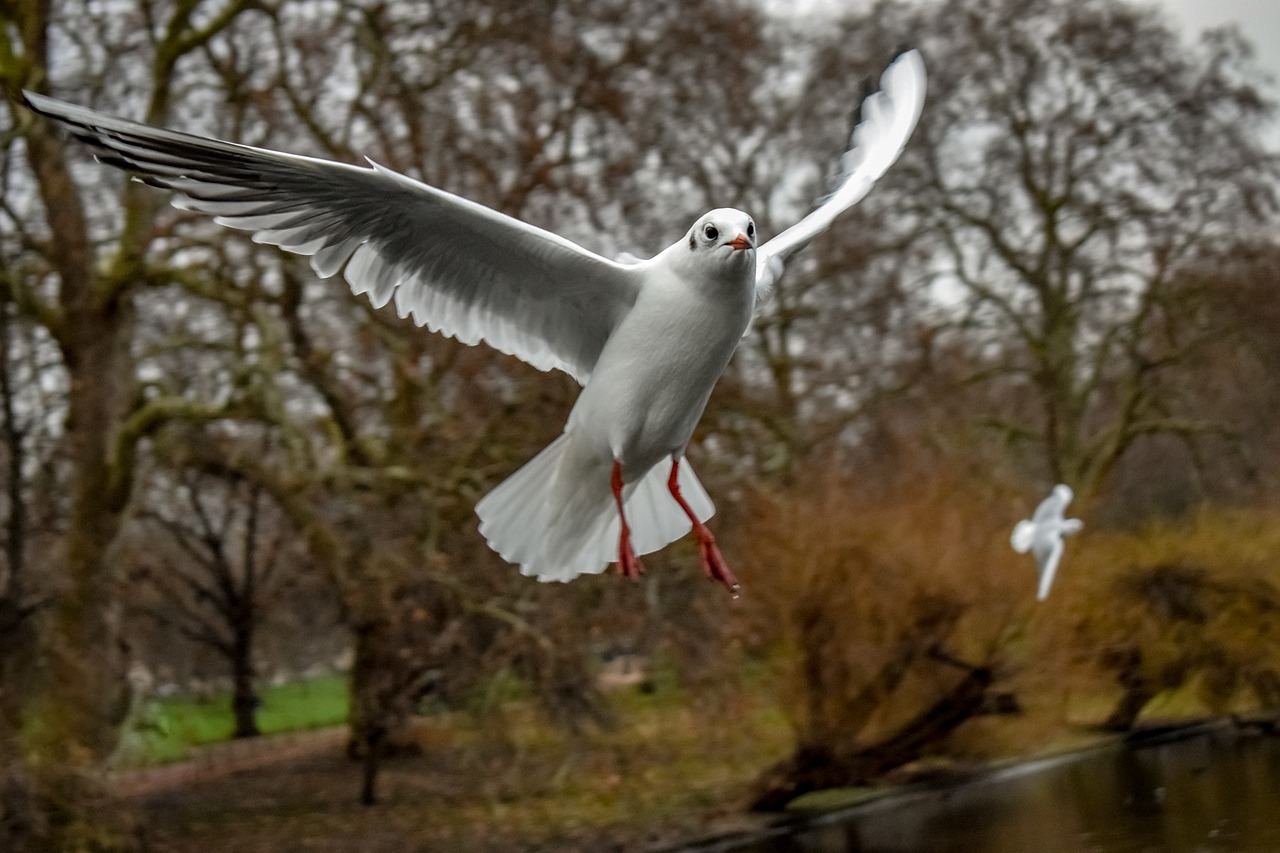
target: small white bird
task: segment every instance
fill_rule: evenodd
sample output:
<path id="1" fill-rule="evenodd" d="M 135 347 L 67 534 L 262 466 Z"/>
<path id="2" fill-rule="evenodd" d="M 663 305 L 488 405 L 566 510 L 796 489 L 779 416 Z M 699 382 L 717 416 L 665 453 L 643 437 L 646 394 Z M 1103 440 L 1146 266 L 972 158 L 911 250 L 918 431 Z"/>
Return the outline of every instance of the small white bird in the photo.
<path id="1" fill-rule="evenodd" d="M 1039 575 L 1037 599 L 1042 601 L 1047 598 L 1064 549 L 1063 537 L 1077 533 L 1084 525 L 1079 519 L 1064 519 L 1064 513 L 1073 497 L 1073 491 L 1065 484 L 1056 485 L 1050 495 L 1039 504 L 1031 519 L 1019 521 L 1015 526 L 1011 539 L 1012 548 L 1020 554 L 1031 550 L 1037 562 Z"/>
<path id="2" fill-rule="evenodd" d="M 617 562 L 620 574 L 634 578 L 643 571 L 637 555 L 657 550 L 693 529 L 706 573 L 736 592 L 737 584 L 704 523 L 715 507 L 682 456 L 713 388 L 787 257 L 828 227 L 837 214 L 858 201 L 897 158 L 914 129 L 924 100 L 925 76 L 921 56 L 913 50 L 900 56 L 884 73 L 880 91 L 866 99 L 837 190 L 812 213 L 758 249 L 755 224 L 745 212 L 724 208 L 705 213 L 679 240 L 651 260 L 612 262 L 566 239 L 379 166 L 360 167 L 208 139 L 140 124 L 27 92 L 28 107 L 69 126 L 72 134 L 92 147 L 100 161 L 136 173 L 147 183 L 175 191 L 174 206 L 212 214 L 219 224 L 255 232 L 252 239 L 307 256 L 322 279 L 343 270 L 352 290 L 380 307 L 394 298 L 399 314 L 470 345 L 481 340 L 542 370 L 562 369 L 584 386 L 561 436 L 479 502 L 480 531 L 497 553 L 538 579 L 566 581 Z"/>

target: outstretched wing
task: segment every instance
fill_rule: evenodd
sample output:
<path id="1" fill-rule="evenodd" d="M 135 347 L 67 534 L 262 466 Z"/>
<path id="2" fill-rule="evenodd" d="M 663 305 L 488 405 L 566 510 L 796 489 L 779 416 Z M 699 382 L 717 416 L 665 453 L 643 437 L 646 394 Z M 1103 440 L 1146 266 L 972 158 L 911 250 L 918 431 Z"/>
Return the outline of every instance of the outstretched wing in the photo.
<path id="1" fill-rule="evenodd" d="M 1034 550 L 1039 569 L 1039 577 L 1037 599 L 1042 601 L 1047 598 L 1057 570 L 1064 548 L 1063 540 L 1057 535 L 1048 540 L 1037 544 Z"/>
<path id="2" fill-rule="evenodd" d="M 1014 527 L 1011 537 L 1011 546 L 1016 553 L 1025 553 L 1032 547 L 1036 531 L 1035 524 L 1030 520 L 1021 520 Z"/>
<path id="3" fill-rule="evenodd" d="M 374 164 L 367 168 L 240 145 L 152 127 L 31 93 L 23 93 L 30 109 L 68 125 L 74 136 L 91 146 L 100 161 L 136 173 L 147 183 L 176 191 L 175 206 L 211 214 L 221 224 L 254 232 L 253 240 L 307 256 L 317 275 L 327 278 L 342 269 L 354 293 L 367 293 L 374 306 L 383 306 L 394 297 L 399 314 L 470 345 L 483 341 L 540 369 L 560 368 L 584 384 L 613 328 L 634 302 L 640 279 L 632 269 L 594 254 L 557 235 Z"/>
<path id="4" fill-rule="evenodd" d="M 853 130 L 850 147 L 842 159 L 842 175 L 837 188 L 824 202 L 802 219 L 759 247 L 757 254 L 756 292 L 758 305 L 766 297 L 781 274 L 787 258 L 829 227 L 838 215 L 862 199 L 899 156 L 913 132 L 923 106 L 927 78 L 919 51 L 911 50 L 900 55 L 882 74 L 880 90 L 866 98 L 862 107 L 862 120 Z"/>

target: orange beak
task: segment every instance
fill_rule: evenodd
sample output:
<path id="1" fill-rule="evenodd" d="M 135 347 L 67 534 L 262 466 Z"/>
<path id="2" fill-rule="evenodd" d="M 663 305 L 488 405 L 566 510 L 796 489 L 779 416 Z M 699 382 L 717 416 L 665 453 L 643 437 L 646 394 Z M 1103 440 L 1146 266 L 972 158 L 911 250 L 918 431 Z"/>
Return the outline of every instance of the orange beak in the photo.
<path id="1" fill-rule="evenodd" d="M 726 245 L 730 246 L 736 251 L 753 248 L 752 244 L 744 234 L 739 234 L 731 240 L 727 241 Z"/>

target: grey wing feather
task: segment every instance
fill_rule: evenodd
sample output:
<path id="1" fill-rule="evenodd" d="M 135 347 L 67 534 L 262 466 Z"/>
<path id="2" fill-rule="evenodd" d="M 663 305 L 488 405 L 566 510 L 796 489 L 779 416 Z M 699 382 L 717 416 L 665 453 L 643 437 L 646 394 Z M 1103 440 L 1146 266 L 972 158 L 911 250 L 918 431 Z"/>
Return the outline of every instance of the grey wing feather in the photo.
<path id="1" fill-rule="evenodd" d="M 881 90 L 865 99 L 862 109 L 862 120 L 853 131 L 850 147 L 842 159 L 842 176 L 836 190 L 811 213 L 761 246 L 757 252 L 756 294 L 758 306 L 766 299 L 789 256 L 827 229 L 838 215 L 862 199 L 899 156 L 914 130 L 923 106 L 927 78 L 919 51 L 911 50 L 898 57 L 882 75 Z"/>
<path id="2" fill-rule="evenodd" d="M 145 182 L 178 192 L 174 205 L 214 215 L 219 224 L 255 232 L 252 239 L 308 256 L 317 275 L 327 278 L 342 269 L 354 293 L 366 293 L 378 308 L 394 298 L 400 315 L 471 345 L 481 340 L 538 368 L 564 370 L 584 384 L 613 328 L 634 302 L 640 281 L 634 270 L 594 254 L 561 237 L 372 163 L 366 168 L 214 140 L 145 125 L 31 93 L 23 93 L 30 109 L 62 122 L 105 163 L 139 174 Z"/>

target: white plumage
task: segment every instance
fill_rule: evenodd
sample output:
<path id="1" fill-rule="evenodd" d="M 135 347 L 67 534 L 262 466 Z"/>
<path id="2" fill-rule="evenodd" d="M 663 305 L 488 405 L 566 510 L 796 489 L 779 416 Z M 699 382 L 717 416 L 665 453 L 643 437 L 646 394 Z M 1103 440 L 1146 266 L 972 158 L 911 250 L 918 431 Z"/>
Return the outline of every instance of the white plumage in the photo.
<path id="1" fill-rule="evenodd" d="M 1019 521 L 1015 526 L 1011 538 L 1012 548 L 1019 553 L 1032 552 L 1037 562 L 1039 577 L 1037 595 L 1037 600 L 1046 600 L 1064 549 L 1064 536 L 1071 535 L 1082 529 L 1083 523 L 1078 519 L 1065 519 L 1064 514 L 1073 497 L 1073 491 L 1066 484 L 1059 484 L 1038 506 L 1031 519 Z"/>
<path id="2" fill-rule="evenodd" d="M 881 91 L 866 100 L 838 189 L 812 213 L 757 250 L 754 223 L 744 212 L 725 208 L 703 215 L 683 237 L 651 260 L 610 261 L 554 234 L 372 163 L 366 168 L 213 140 L 141 124 L 26 92 L 28 107 L 65 125 L 104 162 L 135 173 L 149 184 L 175 191 L 174 205 L 212 215 L 222 225 L 253 232 L 253 240 L 307 256 L 316 275 L 327 278 L 341 270 L 352 289 L 380 307 L 393 300 L 400 315 L 471 345 L 483 341 L 542 370 L 561 369 L 584 386 L 561 436 L 477 504 L 481 532 L 493 548 L 527 575 L 562 582 L 617 562 L 629 577 L 641 571 L 636 555 L 655 551 L 694 528 L 708 575 L 737 587 L 703 523 L 715 510 L 709 497 L 682 457 L 714 385 L 787 257 L 829 226 L 840 212 L 860 200 L 905 147 L 922 107 L 925 75 L 918 52 L 901 55 L 884 74 Z"/>

